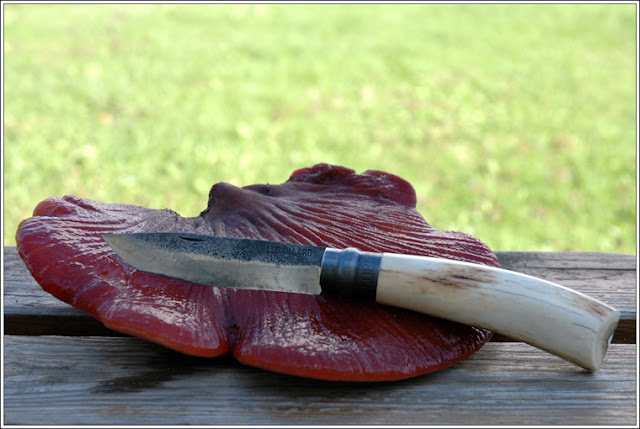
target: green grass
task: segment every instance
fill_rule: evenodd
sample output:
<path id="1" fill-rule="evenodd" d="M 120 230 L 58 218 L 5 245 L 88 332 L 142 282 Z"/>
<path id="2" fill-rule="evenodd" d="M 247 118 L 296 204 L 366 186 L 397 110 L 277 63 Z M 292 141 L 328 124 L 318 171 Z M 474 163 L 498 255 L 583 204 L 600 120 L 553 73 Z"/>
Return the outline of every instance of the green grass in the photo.
<path id="1" fill-rule="evenodd" d="M 220 181 L 241 185 L 284 182 L 293 170 L 325 161 L 357 170 L 380 169 L 410 180 L 418 193 L 418 209 L 434 227 L 471 232 L 496 250 L 636 252 L 636 188 L 635 5 L 535 5 L 5 5 L 4 124 L 4 244 L 14 246 L 17 225 L 44 198 L 69 194 L 101 201 L 174 209 L 184 216 L 194 216 L 206 207 L 209 186 Z"/>

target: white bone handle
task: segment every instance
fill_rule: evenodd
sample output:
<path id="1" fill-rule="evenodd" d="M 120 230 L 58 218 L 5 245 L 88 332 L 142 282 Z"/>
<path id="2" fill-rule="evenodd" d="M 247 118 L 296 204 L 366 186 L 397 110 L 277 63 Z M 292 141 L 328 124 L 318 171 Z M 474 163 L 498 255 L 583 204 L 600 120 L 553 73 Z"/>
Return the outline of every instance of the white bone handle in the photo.
<path id="1" fill-rule="evenodd" d="M 502 269 L 469 263 L 425 257 L 392 254 L 384 253 L 381 260 L 376 290 L 376 302 L 404 308 L 473 326 L 486 328 L 516 340 L 522 341 L 561 357 L 591 371 L 597 370 L 601 364 L 620 317 L 619 311 L 595 299 L 563 286 L 534 277 Z"/>

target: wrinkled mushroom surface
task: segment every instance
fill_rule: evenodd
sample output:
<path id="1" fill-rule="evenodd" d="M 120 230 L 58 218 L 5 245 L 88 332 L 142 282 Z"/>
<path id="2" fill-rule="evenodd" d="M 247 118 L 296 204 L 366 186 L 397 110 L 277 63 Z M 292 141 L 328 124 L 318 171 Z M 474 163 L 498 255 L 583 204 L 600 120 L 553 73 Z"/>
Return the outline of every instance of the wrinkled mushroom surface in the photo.
<path id="1" fill-rule="evenodd" d="M 293 375 L 326 380 L 375 381 L 403 379 L 445 368 L 477 351 L 491 337 L 491 332 L 372 302 L 346 301 L 326 293 L 316 296 L 207 287 L 137 271 L 119 258 L 100 236 L 105 233 L 160 232 L 187 232 L 232 237 L 240 237 L 345 248 L 351 246 L 367 251 L 403 253 L 439 257 L 497 266 L 497 258 L 485 244 L 465 233 L 433 229 L 415 209 L 416 197 L 412 185 L 397 176 L 375 170 L 358 174 L 347 168 L 323 164 L 295 171 L 287 182 L 279 185 L 253 185 L 240 188 L 221 182 L 212 187 L 206 209 L 198 217 L 184 218 L 175 212 L 121 204 L 108 204 L 71 196 L 48 198 L 36 206 L 32 217 L 22 222 L 17 233 L 18 251 L 32 274 L 45 291 L 100 320 L 109 328 L 146 339 L 193 356 L 214 357 L 229 353 L 245 364 Z"/>

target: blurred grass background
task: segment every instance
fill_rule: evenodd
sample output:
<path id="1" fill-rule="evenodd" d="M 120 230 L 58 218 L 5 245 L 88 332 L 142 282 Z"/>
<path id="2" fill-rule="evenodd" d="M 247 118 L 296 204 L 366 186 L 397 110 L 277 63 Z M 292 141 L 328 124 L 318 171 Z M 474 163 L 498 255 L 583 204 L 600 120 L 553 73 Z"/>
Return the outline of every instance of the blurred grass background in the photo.
<path id="1" fill-rule="evenodd" d="M 209 186 L 222 180 L 239 186 L 284 182 L 294 170 L 324 161 L 357 170 L 380 169 L 410 180 L 417 192 L 419 212 L 436 228 L 461 230 L 476 235 L 494 250 L 597 251 L 636 254 L 636 6 L 632 4 L 556 5 L 450 5 L 84 5 L 4 4 L 4 244 L 14 246 L 17 223 L 30 216 L 37 203 L 48 197 L 70 194 L 105 202 L 117 202 L 175 210 L 184 216 L 195 216 L 206 207 Z"/>

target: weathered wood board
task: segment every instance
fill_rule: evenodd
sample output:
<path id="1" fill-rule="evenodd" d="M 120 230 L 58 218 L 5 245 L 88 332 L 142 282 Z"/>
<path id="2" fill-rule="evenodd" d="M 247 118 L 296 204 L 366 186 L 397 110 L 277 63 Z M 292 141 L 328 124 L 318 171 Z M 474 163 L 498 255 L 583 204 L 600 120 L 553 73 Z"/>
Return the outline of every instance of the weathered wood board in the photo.
<path id="1" fill-rule="evenodd" d="M 628 343 L 635 342 L 636 330 L 636 276 L 635 272 L 636 256 L 601 253 L 585 253 L 563 252 L 556 253 L 534 252 L 497 252 L 501 267 L 539 277 L 574 289 L 607 303 L 621 311 L 621 318 L 613 343 Z M 29 273 L 15 247 L 5 247 L 4 307 L 5 333 L 19 335 L 118 335 L 85 313 L 58 300 L 42 290 Z M 506 341 L 504 337 L 495 335 L 492 341 Z"/>
<path id="2" fill-rule="evenodd" d="M 614 343 L 598 373 L 590 373 L 560 359 L 521 343 L 489 343 L 473 356 L 445 370 L 402 381 L 386 383 L 348 383 L 322 382 L 273 373 L 238 364 L 229 358 L 209 359 L 188 357 L 136 338 L 124 337 L 42 337 L 8 336 L 5 340 L 5 424 L 119 425 L 168 425 L 172 424 L 223 425 L 314 425 L 341 424 L 436 425 L 444 424 L 473 425 L 631 425 L 636 419 L 635 396 L 635 345 Z"/>
<path id="3" fill-rule="evenodd" d="M 315 381 L 274 373 L 243 365 L 227 357 L 208 359 L 190 357 L 140 339 L 118 334 L 89 316 L 45 293 L 30 275 L 14 247 L 5 247 L 3 280 L 4 314 L 4 424 L 9 425 L 360 425 L 571 425 L 637 425 L 636 256 L 598 253 L 497 252 L 502 267 L 540 277 L 576 289 L 622 310 L 622 319 L 601 368 L 593 374 L 546 352 L 497 336 L 473 356 L 445 370 L 402 381 L 383 383 L 343 383 Z"/>

